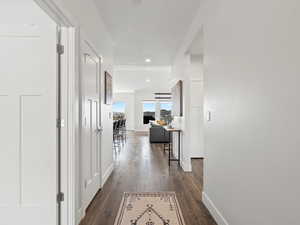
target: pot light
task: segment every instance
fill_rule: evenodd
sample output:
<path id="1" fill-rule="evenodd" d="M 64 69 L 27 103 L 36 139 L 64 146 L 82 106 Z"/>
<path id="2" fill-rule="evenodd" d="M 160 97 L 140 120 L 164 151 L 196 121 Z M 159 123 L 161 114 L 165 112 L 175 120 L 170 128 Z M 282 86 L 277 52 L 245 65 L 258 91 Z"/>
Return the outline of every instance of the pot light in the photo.
<path id="1" fill-rule="evenodd" d="M 152 61 L 150 60 L 152 59 L 148 58 L 144 60 L 146 61 L 144 62 L 150 63 Z"/>
<path id="2" fill-rule="evenodd" d="M 146 82 L 150 82 L 150 79 L 146 79 Z"/>

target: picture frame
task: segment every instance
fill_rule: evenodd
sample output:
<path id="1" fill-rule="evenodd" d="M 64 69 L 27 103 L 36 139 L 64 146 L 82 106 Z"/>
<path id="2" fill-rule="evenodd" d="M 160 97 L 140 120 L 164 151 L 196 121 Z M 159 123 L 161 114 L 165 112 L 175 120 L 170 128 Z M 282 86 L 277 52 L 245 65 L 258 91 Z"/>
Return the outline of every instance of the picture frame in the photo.
<path id="1" fill-rule="evenodd" d="M 172 112 L 172 116 L 177 116 L 182 117 L 183 115 L 183 81 L 181 80 L 179 80 L 176 84 L 171 90 L 172 90 L 172 105 L 173 103 Z"/>
<path id="2" fill-rule="evenodd" d="M 112 105 L 113 99 L 113 90 L 112 81 L 112 77 L 106 70 L 105 72 L 105 99 L 104 103 L 108 105 Z"/>

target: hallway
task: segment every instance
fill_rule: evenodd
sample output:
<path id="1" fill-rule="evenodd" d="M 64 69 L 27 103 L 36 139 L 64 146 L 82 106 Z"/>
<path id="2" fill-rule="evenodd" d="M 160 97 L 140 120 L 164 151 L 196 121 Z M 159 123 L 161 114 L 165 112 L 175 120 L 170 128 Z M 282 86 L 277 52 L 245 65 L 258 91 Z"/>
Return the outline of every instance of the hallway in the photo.
<path id="1" fill-rule="evenodd" d="M 181 168 L 178 168 L 177 163 L 173 162 L 169 170 L 167 159 L 167 153 L 163 152 L 162 145 L 150 145 L 147 135 L 140 133 L 130 133 L 127 138 L 127 142 L 121 150 L 117 149 L 115 155 L 115 167 L 114 171 L 101 191 L 97 195 L 87 211 L 86 217 L 82 221 L 81 225 L 113 225 L 116 216 L 119 208 L 122 196 L 124 192 L 145 192 L 168 191 L 175 191 L 181 207 L 185 221 L 187 225 L 214 225 L 216 224 L 201 201 L 202 185 L 202 169 L 203 163 L 201 159 L 193 160 L 193 173 L 184 173 Z"/>

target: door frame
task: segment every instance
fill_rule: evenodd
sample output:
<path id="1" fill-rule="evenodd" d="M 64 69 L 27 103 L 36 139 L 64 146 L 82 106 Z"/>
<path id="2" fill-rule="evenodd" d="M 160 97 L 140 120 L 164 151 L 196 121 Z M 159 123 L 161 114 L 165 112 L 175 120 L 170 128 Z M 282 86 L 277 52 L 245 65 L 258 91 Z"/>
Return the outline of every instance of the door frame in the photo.
<path id="1" fill-rule="evenodd" d="M 78 149 L 76 129 L 78 118 L 78 113 L 76 109 L 78 96 L 79 68 L 80 63 L 79 58 L 80 39 L 79 30 L 79 25 L 71 15 L 62 5 L 57 5 L 54 1 L 56 0 L 34 0 L 40 8 L 60 26 L 62 30 L 61 44 L 64 45 L 64 53 L 61 57 L 61 116 L 64 120 L 65 125 L 61 129 L 61 163 L 60 167 L 61 169 L 60 174 L 61 178 L 60 183 L 60 188 L 64 195 L 64 200 L 61 205 L 60 215 L 61 220 L 59 225 L 76 225 L 76 208 L 75 203 L 76 195 L 76 191 L 75 187 L 76 183 L 76 153 Z"/>

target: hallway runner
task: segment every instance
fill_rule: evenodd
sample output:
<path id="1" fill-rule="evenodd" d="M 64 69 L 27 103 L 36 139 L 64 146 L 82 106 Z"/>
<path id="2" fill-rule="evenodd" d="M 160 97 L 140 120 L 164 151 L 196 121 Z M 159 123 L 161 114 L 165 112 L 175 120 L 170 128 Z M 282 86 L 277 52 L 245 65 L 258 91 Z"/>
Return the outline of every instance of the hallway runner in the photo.
<path id="1" fill-rule="evenodd" d="M 114 225 L 185 225 L 185 223 L 182 214 L 175 192 L 160 192 L 148 193 L 139 192 L 135 193 L 124 193 L 123 197 L 118 214 L 115 221 Z"/>

